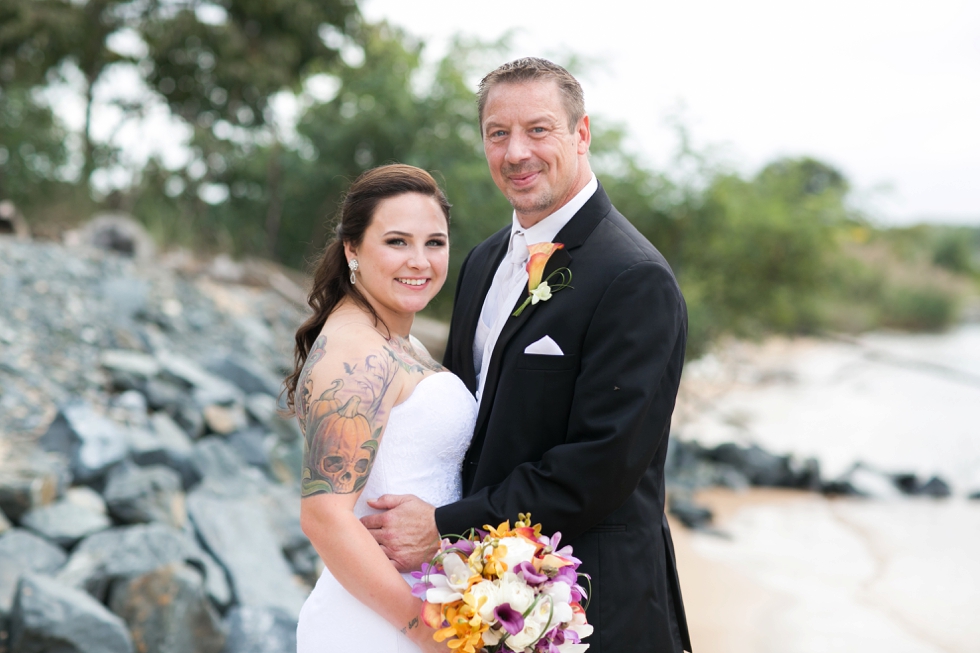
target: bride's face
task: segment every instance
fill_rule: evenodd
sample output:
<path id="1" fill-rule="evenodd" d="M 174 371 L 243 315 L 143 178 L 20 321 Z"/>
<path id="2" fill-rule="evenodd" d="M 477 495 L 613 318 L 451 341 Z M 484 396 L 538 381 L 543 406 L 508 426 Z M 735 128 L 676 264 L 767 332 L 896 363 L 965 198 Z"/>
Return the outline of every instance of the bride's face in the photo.
<path id="1" fill-rule="evenodd" d="M 441 288 L 446 280 L 449 254 L 447 221 L 438 203 L 434 198 L 416 193 L 406 193 L 380 201 L 361 244 L 355 250 L 347 246 L 347 259 L 356 258 L 359 266 L 356 276 L 357 287 L 383 319 L 409 316 L 424 308 Z"/>

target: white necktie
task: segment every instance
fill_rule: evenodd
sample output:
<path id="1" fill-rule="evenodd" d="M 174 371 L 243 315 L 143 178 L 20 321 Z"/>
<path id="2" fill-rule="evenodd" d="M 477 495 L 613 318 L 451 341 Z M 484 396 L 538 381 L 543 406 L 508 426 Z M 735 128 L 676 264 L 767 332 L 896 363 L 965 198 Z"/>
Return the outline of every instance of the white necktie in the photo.
<path id="1" fill-rule="evenodd" d="M 499 266 L 487 295 L 476 330 L 474 344 L 474 363 L 478 373 L 477 380 L 478 386 L 477 399 L 481 397 L 486 374 L 495 344 L 504 325 L 526 285 L 528 278 L 526 267 L 529 256 L 529 252 L 524 233 L 519 231 L 512 236 L 510 255 Z"/>

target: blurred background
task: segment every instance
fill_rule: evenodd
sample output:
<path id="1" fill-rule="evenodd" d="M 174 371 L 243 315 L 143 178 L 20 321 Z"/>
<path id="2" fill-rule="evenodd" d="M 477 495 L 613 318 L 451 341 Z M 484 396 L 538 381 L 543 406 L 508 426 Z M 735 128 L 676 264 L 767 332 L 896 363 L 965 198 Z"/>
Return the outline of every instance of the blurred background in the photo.
<path id="1" fill-rule="evenodd" d="M 433 171 L 452 201 L 452 263 L 448 285 L 418 321 L 417 332 L 437 354 L 445 337 L 457 268 L 470 249 L 509 221 L 510 209 L 486 171 L 474 101 L 475 85 L 486 72 L 517 56 L 544 56 L 566 66 L 582 81 L 593 127 L 592 165 L 615 205 L 662 251 L 678 276 L 690 313 L 688 361 L 671 437 L 670 508 L 695 651 L 973 652 L 980 630 L 971 617 L 980 609 L 980 564 L 971 549 L 980 536 L 980 233 L 980 5 L 963 0 L 929 3 L 832 0 L 817 7 L 765 1 L 662 3 L 524 1 L 469 7 L 443 0 L 3 0 L 0 17 L 0 652 L 72 640 L 72 650 L 288 651 L 298 608 L 320 564 L 299 529 L 294 487 L 303 444 L 293 424 L 275 412 L 280 380 L 291 368 L 293 332 L 305 315 L 306 272 L 325 243 L 341 193 L 368 167 L 399 160 Z M 59 628 L 55 605 L 65 605 L 106 630 Z M 165 596 L 180 610 L 148 611 Z"/>

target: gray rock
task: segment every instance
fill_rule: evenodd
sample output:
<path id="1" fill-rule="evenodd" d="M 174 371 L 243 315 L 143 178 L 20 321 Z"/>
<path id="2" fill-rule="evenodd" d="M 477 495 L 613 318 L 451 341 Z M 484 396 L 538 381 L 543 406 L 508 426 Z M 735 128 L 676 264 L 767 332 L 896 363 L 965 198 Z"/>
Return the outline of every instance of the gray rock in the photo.
<path id="1" fill-rule="evenodd" d="M 900 497 L 901 493 L 890 476 L 861 463 L 857 463 L 836 482 L 847 486 L 852 490 L 851 494 L 877 499 L 892 499 Z"/>
<path id="2" fill-rule="evenodd" d="M 30 238 L 30 229 L 28 224 L 22 213 L 18 210 L 15 204 L 9 200 L 0 201 L 0 235 L 12 235 L 17 238 L 25 240 Z"/>
<path id="3" fill-rule="evenodd" d="M 220 617 L 207 597 L 199 571 L 181 563 L 174 563 L 142 575 L 114 584 L 110 594 L 109 606 L 113 613 L 123 618 L 129 627 L 137 650 L 146 653 L 220 653 L 225 643 L 224 627 Z"/>
<path id="4" fill-rule="evenodd" d="M 220 562 L 227 571 L 238 603 L 247 606 L 269 607 L 280 609 L 293 616 L 297 616 L 307 594 L 294 577 L 291 569 L 283 554 L 279 539 L 263 508 L 250 497 L 241 498 L 216 494 L 202 484 L 188 495 L 188 512 L 205 546 Z"/>
<path id="5" fill-rule="evenodd" d="M 180 473 L 183 488 L 187 489 L 200 480 L 200 476 L 192 461 L 193 445 L 190 439 L 181 427 L 165 412 L 157 412 L 150 416 L 151 432 L 143 432 L 140 439 L 130 438 L 130 454 L 133 461 L 142 466 L 153 465 L 164 465 Z"/>
<path id="6" fill-rule="evenodd" d="M 140 467 L 130 463 L 126 463 L 117 466 L 109 473 L 103 495 L 110 512 L 117 521 L 124 523 L 162 522 L 181 529 L 186 522 L 186 511 L 181 477 L 176 471 L 165 466 L 155 465 Z"/>
<path id="7" fill-rule="evenodd" d="M 205 422 L 210 432 L 225 435 L 247 428 L 248 424 L 248 419 L 243 407 L 239 405 L 224 406 L 215 404 L 205 406 L 203 411 Z"/>
<path id="8" fill-rule="evenodd" d="M 744 448 L 732 443 L 727 443 L 705 452 L 706 456 L 713 461 L 730 465 L 744 474 L 753 485 L 772 487 L 794 487 L 796 482 L 788 457 L 774 455 L 755 445 Z"/>
<path id="9" fill-rule="evenodd" d="M 16 522 L 27 512 L 34 508 L 50 504 L 60 496 L 71 480 L 71 474 L 68 468 L 67 460 L 64 456 L 48 453 L 32 447 L 19 447 L 9 451 L 7 456 L 0 456 L 0 509 L 7 517 Z"/>
<path id="10" fill-rule="evenodd" d="M 977 490 L 972 492 L 968 494 L 968 499 L 973 500 L 980 500 L 980 489 Z"/>
<path id="11" fill-rule="evenodd" d="M 241 354 L 230 354 L 225 356 L 211 360 L 206 367 L 209 372 L 234 384 L 246 394 L 263 393 L 274 397 L 278 395 L 282 388 L 283 381 L 275 374 L 252 361 L 242 357 Z"/>
<path id="12" fill-rule="evenodd" d="M 52 579 L 41 576 L 27 575 L 21 579 L 10 620 L 11 653 L 134 653 L 133 644 L 125 623 L 100 603 L 84 592 L 64 586 Z"/>
<path id="13" fill-rule="evenodd" d="M 301 512 L 299 489 L 275 484 L 269 484 L 258 497 L 258 501 L 263 507 L 279 542 L 281 549 L 287 552 L 308 547 L 310 542 L 302 530 L 300 519 Z"/>
<path id="14" fill-rule="evenodd" d="M 305 442 L 301 439 L 290 442 L 278 441 L 274 445 L 269 453 L 269 466 L 272 476 L 281 483 L 290 486 L 297 486 L 301 478 Z"/>
<path id="15" fill-rule="evenodd" d="M 80 402 L 63 406 L 57 416 L 39 442 L 45 450 L 65 454 L 71 462 L 71 470 L 76 480 L 86 483 L 96 480 L 111 466 L 124 458 L 128 451 L 126 433 L 121 427 L 98 413 L 87 403 Z"/>
<path id="16" fill-rule="evenodd" d="M 99 361 L 100 365 L 112 374 L 118 373 L 144 380 L 144 381 L 157 375 L 161 369 L 159 362 L 152 356 L 139 351 L 123 350 L 105 350 L 100 356 Z"/>
<path id="17" fill-rule="evenodd" d="M 70 235 L 84 244 L 110 252 L 134 258 L 138 260 L 147 260 L 152 258 L 155 252 L 155 244 L 143 226 L 133 216 L 123 213 L 104 213 L 96 216 L 76 233 Z"/>
<path id="18" fill-rule="evenodd" d="M 276 435 L 270 435 L 259 426 L 232 433 L 225 439 L 228 443 L 245 462 L 255 467 L 265 470 L 269 469 L 269 450 L 276 439 Z"/>
<path id="19" fill-rule="evenodd" d="M 267 429 L 275 433 L 285 442 L 294 442 L 303 437 L 296 420 L 290 417 L 284 417 L 281 413 L 276 399 L 267 394 L 258 393 L 249 395 L 245 401 L 245 408 L 252 417 Z"/>
<path id="20" fill-rule="evenodd" d="M 171 352 L 158 354 L 158 359 L 162 367 L 161 378 L 185 384 L 193 389 L 193 395 L 199 406 L 206 406 L 212 404 L 224 405 L 243 401 L 244 395 L 237 387 L 221 378 L 210 373 L 203 367 L 187 357 Z"/>
<path id="21" fill-rule="evenodd" d="M 109 584 L 114 581 L 138 576 L 175 562 L 186 562 L 204 571 L 206 589 L 211 598 L 220 608 L 229 605 L 232 595 L 224 569 L 192 539 L 186 534 L 164 524 L 153 523 L 111 529 L 86 538 L 73 551 L 67 563 L 58 573 L 57 578 L 63 583 L 86 591 L 100 599 L 104 598 Z"/>
<path id="22" fill-rule="evenodd" d="M 5 515 L 1 510 L 0 513 L 0 537 L 12 527 L 12 525 Z"/>
<path id="23" fill-rule="evenodd" d="M 689 496 L 685 494 L 673 493 L 669 497 L 668 506 L 669 512 L 680 520 L 686 526 L 693 529 L 705 528 L 711 524 L 713 517 L 713 513 L 709 508 L 699 505 Z"/>
<path id="24" fill-rule="evenodd" d="M 106 515 L 86 509 L 66 500 L 61 500 L 52 504 L 31 510 L 20 519 L 23 526 L 64 547 L 69 548 L 84 537 L 111 527 L 111 522 Z"/>
<path id="25" fill-rule="evenodd" d="M 107 507 L 102 496 L 87 486 L 77 486 L 68 489 L 64 497 L 66 501 L 78 507 L 98 514 L 107 515 L 108 513 Z"/>
<path id="26" fill-rule="evenodd" d="M 61 548 L 26 530 L 14 528 L 0 537 L 0 619 L 9 615 L 16 593 L 17 586 L 22 575 L 28 573 L 52 575 L 65 564 L 68 557 Z"/>
<path id="27" fill-rule="evenodd" d="M 174 379 L 167 380 L 154 377 L 146 380 L 142 386 L 142 390 L 147 399 L 149 407 L 154 410 L 165 410 L 169 413 L 174 414 L 184 404 L 192 400 L 189 386 Z"/>
<path id="28" fill-rule="evenodd" d="M 195 443 L 192 461 L 200 475 L 214 491 L 221 493 L 223 488 L 229 488 L 232 497 L 246 491 L 255 494 L 260 493 L 268 484 L 262 474 L 248 465 L 229 443 L 218 437 L 205 437 Z"/>
<path id="29" fill-rule="evenodd" d="M 318 554 L 311 544 L 308 543 L 305 547 L 287 552 L 287 557 L 294 572 L 301 577 L 312 590 L 323 570 L 324 566 Z"/>
<path id="30" fill-rule="evenodd" d="M 951 488 L 944 480 L 935 475 L 919 488 L 918 495 L 929 496 L 935 498 L 946 498 L 952 495 Z"/>
<path id="31" fill-rule="evenodd" d="M 166 412 L 157 412 L 150 416 L 150 423 L 154 432 L 159 439 L 161 446 L 175 456 L 189 457 L 193 450 L 193 444 L 188 436 L 172 418 Z"/>
<path id="32" fill-rule="evenodd" d="M 109 303 L 113 310 L 112 314 L 117 320 L 122 317 L 133 318 L 146 309 L 149 285 L 146 281 L 129 277 L 121 277 L 102 280 L 102 297 Z"/>
<path id="33" fill-rule="evenodd" d="M 112 399 L 112 418 L 133 428 L 144 429 L 148 427 L 148 405 L 145 396 L 137 390 L 126 390 Z"/>
<path id="34" fill-rule="evenodd" d="M 242 606 L 231 609 L 226 618 L 228 634 L 223 653 L 295 653 L 297 644 L 296 637 L 297 619 L 279 610 L 249 606 Z"/>

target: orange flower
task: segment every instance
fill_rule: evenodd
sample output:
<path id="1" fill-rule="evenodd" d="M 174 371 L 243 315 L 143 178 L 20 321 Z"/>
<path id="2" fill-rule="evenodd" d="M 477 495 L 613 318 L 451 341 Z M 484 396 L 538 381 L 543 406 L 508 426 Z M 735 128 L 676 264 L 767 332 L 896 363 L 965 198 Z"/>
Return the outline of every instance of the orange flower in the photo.
<path id="1" fill-rule="evenodd" d="M 464 653 L 474 653 L 483 646 L 482 634 L 488 630 L 489 624 L 483 622 L 478 613 L 479 608 L 486 599 L 484 596 L 479 602 L 472 595 L 467 594 L 461 602 L 444 606 L 444 614 L 447 626 L 436 631 L 432 637 L 439 643 L 448 639 L 447 646 L 452 650 Z"/>
<path id="2" fill-rule="evenodd" d="M 526 267 L 529 276 L 528 287 L 529 291 L 533 291 L 540 285 L 547 262 L 555 251 L 564 248 L 564 244 L 546 242 L 528 246 L 530 257 Z"/>

